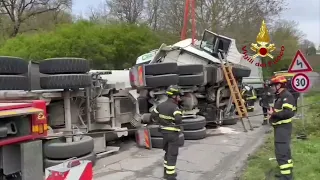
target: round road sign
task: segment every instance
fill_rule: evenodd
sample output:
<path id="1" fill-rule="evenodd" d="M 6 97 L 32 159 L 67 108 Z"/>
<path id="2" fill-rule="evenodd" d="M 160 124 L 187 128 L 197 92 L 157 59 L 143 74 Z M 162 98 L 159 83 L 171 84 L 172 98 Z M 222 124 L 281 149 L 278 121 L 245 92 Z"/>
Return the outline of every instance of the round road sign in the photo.
<path id="1" fill-rule="evenodd" d="M 301 73 L 299 73 L 295 75 L 292 79 L 291 83 L 294 90 L 298 92 L 305 92 L 310 86 L 310 81 L 309 77 L 305 74 Z"/>

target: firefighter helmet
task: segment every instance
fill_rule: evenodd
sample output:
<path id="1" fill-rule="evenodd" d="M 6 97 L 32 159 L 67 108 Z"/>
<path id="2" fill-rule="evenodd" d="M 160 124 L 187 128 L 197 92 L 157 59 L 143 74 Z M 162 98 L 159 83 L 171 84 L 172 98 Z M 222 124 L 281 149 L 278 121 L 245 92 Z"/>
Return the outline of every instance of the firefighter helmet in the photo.
<path id="1" fill-rule="evenodd" d="M 279 75 L 277 75 L 271 78 L 271 83 L 269 84 L 286 84 L 287 82 L 287 78 L 286 80 L 285 76 Z"/>
<path id="2" fill-rule="evenodd" d="M 169 86 L 166 92 L 167 95 L 171 97 L 172 96 L 182 95 L 181 94 L 180 88 L 176 85 L 172 85 L 170 86 Z"/>

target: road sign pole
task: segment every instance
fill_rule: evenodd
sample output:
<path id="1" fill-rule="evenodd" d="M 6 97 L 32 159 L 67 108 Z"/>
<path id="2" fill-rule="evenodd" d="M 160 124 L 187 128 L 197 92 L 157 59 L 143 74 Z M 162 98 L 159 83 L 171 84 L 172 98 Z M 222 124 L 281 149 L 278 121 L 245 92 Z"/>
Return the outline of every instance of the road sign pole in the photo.
<path id="1" fill-rule="evenodd" d="M 306 126 L 306 119 L 304 111 L 304 93 L 302 93 L 300 94 L 300 98 L 301 106 L 300 104 L 301 109 L 301 113 L 302 127 L 302 132 L 301 132 L 297 135 L 297 139 L 301 139 L 303 140 L 307 139 Z"/>
<path id="2" fill-rule="evenodd" d="M 296 137 L 299 139 L 305 139 L 307 138 L 305 126 L 306 126 L 306 120 L 304 112 L 304 93 L 308 90 L 311 85 L 311 83 L 309 77 L 304 73 L 312 72 L 313 70 L 311 66 L 304 55 L 303 54 L 301 50 L 298 50 L 291 63 L 288 70 L 289 73 L 297 73 L 292 79 L 292 87 L 295 91 L 300 93 L 300 97 L 299 98 L 301 103 L 300 108 L 301 106 L 301 117 L 303 129 L 301 133 Z"/>
<path id="3" fill-rule="evenodd" d="M 304 108 L 304 93 L 302 93 L 300 94 L 301 102 L 301 116 L 303 123 L 303 130 L 305 130 L 305 123 Z"/>

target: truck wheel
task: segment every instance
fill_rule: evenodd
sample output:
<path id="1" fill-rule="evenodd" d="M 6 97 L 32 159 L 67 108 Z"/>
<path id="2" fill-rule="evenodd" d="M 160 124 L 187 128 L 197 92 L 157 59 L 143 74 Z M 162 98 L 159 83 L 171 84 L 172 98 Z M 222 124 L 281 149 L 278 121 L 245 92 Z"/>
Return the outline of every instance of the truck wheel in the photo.
<path id="1" fill-rule="evenodd" d="M 222 125 L 233 125 L 237 124 L 238 120 L 239 119 L 234 118 L 236 119 L 232 119 L 224 120 L 222 121 Z"/>
<path id="2" fill-rule="evenodd" d="M 85 59 L 79 58 L 66 57 L 64 58 L 54 58 L 46 59 L 40 62 L 39 67 L 39 68 L 40 73 L 47 74 L 69 74 L 71 73 L 76 74 L 80 73 L 79 74 L 88 72 L 90 70 L 89 65 L 89 61 Z"/>
<path id="3" fill-rule="evenodd" d="M 155 148 L 163 148 L 163 138 L 161 137 L 151 137 L 152 147 Z M 181 148 L 184 144 L 184 139 L 185 141 L 184 134 L 180 134 L 179 137 L 179 145 Z"/>
<path id="4" fill-rule="evenodd" d="M 201 64 L 195 64 L 193 65 L 179 65 L 178 68 L 178 74 L 181 75 L 189 75 L 203 73 L 203 65 Z"/>
<path id="5" fill-rule="evenodd" d="M 195 140 L 204 139 L 206 136 L 206 129 L 204 126 L 204 128 L 196 130 L 188 130 L 183 132 L 185 137 L 185 140 Z"/>
<path id="6" fill-rule="evenodd" d="M 147 128 L 149 128 L 150 136 L 153 137 L 162 137 L 163 136 L 161 132 L 159 132 L 159 125 L 148 125 Z"/>
<path id="7" fill-rule="evenodd" d="M 19 75 L 0 75 L 0 90 L 28 90 L 28 77 Z"/>
<path id="8" fill-rule="evenodd" d="M 204 128 L 206 124 L 206 120 L 205 117 L 201 116 L 196 116 L 196 118 L 187 118 L 182 120 L 182 125 L 185 131 L 186 130 L 195 130 Z"/>
<path id="9" fill-rule="evenodd" d="M 177 63 L 156 63 L 152 64 L 146 64 L 145 67 L 145 75 L 158 75 L 169 74 L 173 74 L 177 73 L 178 70 Z"/>
<path id="10" fill-rule="evenodd" d="M 204 78 L 203 74 L 199 74 L 195 75 L 187 75 L 179 76 L 179 80 L 178 84 L 181 86 L 197 85 L 199 85 L 203 84 L 204 80 Z"/>
<path id="11" fill-rule="evenodd" d="M 168 74 L 164 75 L 150 76 L 146 76 L 146 85 L 149 87 L 157 87 L 168 86 L 178 84 L 179 76 L 176 74 Z"/>
<path id="12" fill-rule="evenodd" d="M 251 69 L 248 67 L 241 65 L 233 65 L 232 70 L 234 77 L 240 78 L 243 77 L 249 77 L 251 73 Z"/>
<path id="13" fill-rule="evenodd" d="M 61 160 L 57 160 L 45 158 L 44 161 L 44 167 L 46 168 L 60 164 L 65 163 L 67 159 Z M 95 164 L 96 160 L 96 154 L 93 152 L 90 153 L 85 155 L 77 158 L 78 159 L 72 159 L 75 160 L 87 160 L 91 161 L 93 165 Z"/>
<path id="14" fill-rule="evenodd" d="M 14 57 L 4 56 L 0 56 L 0 75 L 4 74 L 13 75 L 24 74 L 28 72 L 28 62 L 22 59 L 23 58 Z"/>
<path id="15" fill-rule="evenodd" d="M 75 89 L 82 88 L 86 87 L 91 86 L 91 76 L 88 74 L 59 74 L 55 75 L 51 75 L 43 77 L 40 77 L 40 85 L 42 89 Z"/>
<path id="16" fill-rule="evenodd" d="M 51 159 L 66 159 L 74 157 L 79 157 L 89 153 L 93 151 L 94 146 L 94 142 L 92 137 L 88 136 L 83 136 L 83 138 L 79 141 L 68 143 L 67 143 L 65 138 L 61 138 L 52 140 L 50 140 L 44 143 L 44 149 L 43 147 L 44 155 L 45 157 Z"/>

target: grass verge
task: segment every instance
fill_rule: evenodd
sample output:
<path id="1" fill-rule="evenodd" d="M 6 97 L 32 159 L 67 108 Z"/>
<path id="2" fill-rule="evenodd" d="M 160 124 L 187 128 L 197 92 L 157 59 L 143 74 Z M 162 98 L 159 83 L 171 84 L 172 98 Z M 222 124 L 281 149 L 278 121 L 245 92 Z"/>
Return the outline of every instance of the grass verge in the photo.
<path id="1" fill-rule="evenodd" d="M 305 115 L 305 129 L 308 135 L 308 140 L 300 140 L 296 139 L 296 135 L 304 131 L 303 123 L 302 120 L 294 120 L 294 130 L 292 138 L 292 149 L 294 165 L 294 176 L 295 180 L 320 180 L 320 117 L 320 104 L 314 104 L 315 103 L 320 102 L 320 94 L 309 93 L 311 95 L 306 95 L 304 99 L 305 105 L 312 104 L 312 105 L 304 107 Z M 279 172 L 278 167 L 276 160 L 269 160 L 269 158 L 274 158 L 273 132 L 272 134 L 268 135 L 266 142 L 255 154 L 249 157 L 246 169 L 244 171 L 240 179 L 241 180 L 271 180 L 275 179 L 274 174 Z"/>

